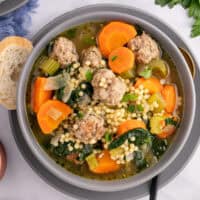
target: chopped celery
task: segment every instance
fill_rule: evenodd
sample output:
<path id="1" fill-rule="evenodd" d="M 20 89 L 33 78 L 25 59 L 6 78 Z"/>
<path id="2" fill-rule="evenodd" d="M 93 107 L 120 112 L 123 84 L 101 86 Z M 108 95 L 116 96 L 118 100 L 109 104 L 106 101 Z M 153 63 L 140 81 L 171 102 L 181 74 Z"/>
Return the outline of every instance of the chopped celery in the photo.
<path id="1" fill-rule="evenodd" d="M 48 74 L 49 75 L 54 75 L 55 72 L 59 69 L 60 65 L 57 61 L 51 58 L 48 58 L 44 60 L 40 65 L 40 67 L 43 72 Z"/>
<path id="2" fill-rule="evenodd" d="M 153 75 L 157 76 L 159 78 L 166 78 L 168 74 L 168 68 L 167 64 L 164 60 L 160 59 L 156 59 L 152 60 L 149 64 L 149 66 L 152 70 Z"/>
<path id="3" fill-rule="evenodd" d="M 150 123 L 151 133 L 156 134 L 161 134 L 165 121 L 165 117 L 163 116 L 154 116 L 150 119 Z"/>
<path id="4" fill-rule="evenodd" d="M 158 107 L 154 109 L 154 112 L 161 112 L 165 107 L 166 106 L 166 102 L 165 101 L 160 93 L 156 93 L 152 95 L 151 96 L 148 100 L 149 105 L 150 104 L 153 104 L 155 101 L 158 105 Z"/>
<path id="5" fill-rule="evenodd" d="M 133 77 L 135 77 L 135 73 L 134 69 L 131 69 L 127 71 L 120 74 L 121 77 L 125 79 L 135 78 Z"/>
<path id="6" fill-rule="evenodd" d="M 90 155 L 86 157 L 86 160 L 90 169 L 95 169 L 98 165 L 98 161 L 95 154 L 93 153 L 91 154 Z"/>

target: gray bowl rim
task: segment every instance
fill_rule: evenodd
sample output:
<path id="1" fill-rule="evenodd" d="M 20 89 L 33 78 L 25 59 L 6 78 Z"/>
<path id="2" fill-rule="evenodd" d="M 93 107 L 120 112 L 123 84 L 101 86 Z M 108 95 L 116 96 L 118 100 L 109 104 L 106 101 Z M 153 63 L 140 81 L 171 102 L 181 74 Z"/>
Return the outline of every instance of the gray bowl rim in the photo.
<path id="1" fill-rule="evenodd" d="M 95 13 L 91 11 L 87 14 L 83 14 L 81 20 L 79 16 L 73 19 L 69 19 L 63 23 L 60 24 L 55 27 L 49 32 L 38 42 L 34 48 L 32 53 L 26 63 L 22 71 L 19 82 L 18 86 L 17 99 L 17 114 L 19 121 L 20 126 L 25 139 L 31 150 L 37 157 L 38 159 L 44 166 L 58 177 L 67 182 L 71 184 L 85 189 L 97 191 L 104 191 L 104 192 L 125 190 L 126 189 L 137 186 L 149 180 L 163 171 L 176 157 L 181 150 L 185 143 L 188 137 L 191 130 L 194 117 L 196 102 L 194 84 L 188 68 L 186 63 L 183 57 L 174 43 L 171 39 L 156 27 L 145 20 L 140 19 L 134 16 L 122 13 L 117 12 L 103 11 Z M 26 89 L 28 80 L 32 66 L 39 53 L 48 42 L 54 37 L 66 29 L 73 26 L 68 24 L 76 20 L 78 21 L 82 20 L 82 22 L 77 23 L 73 22 L 77 25 L 83 23 L 83 17 L 94 17 L 94 18 L 86 20 L 84 21 L 89 21 L 94 20 L 95 17 L 96 16 L 101 17 L 105 20 L 108 20 L 109 17 L 119 19 L 119 13 L 121 20 L 130 21 L 134 24 L 136 21 L 141 23 L 145 26 L 145 30 L 147 27 L 156 33 L 172 48 L 173 52 L 173 58 L 176 56 L 182 67 L 183 73 L 179 68 L 178 70 L 182 77 L 186 79 L 185 82 L 188 93 L 190 94 L 190 99 L 188 100 L 190 105 L 190 110 L 189 106 L 185 114 L 186 109 L 184 109 L 183 121 L 187 120 L 190 123 L 182 123 L 178 131 L 182 133 L 178 135 L 165 154 L 158 163 L 158 164 L 132 177 L 115 181 L 102 181 L 92 180 L 80 177 L 69 172 L 63 169 L 54 162 L 41 148 L 34 137 L 30 128 L 27 117 L 26 112 L 26 101 L 25 103 Z M 183 129 L 183 132 L 180 131 Z"/>

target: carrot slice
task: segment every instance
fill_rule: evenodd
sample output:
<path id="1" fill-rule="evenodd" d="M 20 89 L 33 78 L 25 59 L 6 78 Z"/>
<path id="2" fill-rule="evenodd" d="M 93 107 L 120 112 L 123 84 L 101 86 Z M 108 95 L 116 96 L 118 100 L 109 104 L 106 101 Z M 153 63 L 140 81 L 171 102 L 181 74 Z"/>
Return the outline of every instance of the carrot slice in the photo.
<path id="1" fill-rule="evenodd" d="M 125 47 L 120 47 L 114 50 L 113 50 L 109 56 L 109 66 L 112 70 L 114 72 L 119 74 L 125 72 L 126 72 L 131 69 L 132 69 L 134 65 L 135 59 L 134 53 L 129 49 Z"/>
<path id="2" fill-rule="evenodd" d="M 42 104 L 37 114 L 37 117 L 38 123 L 41 129 L 44 134 L 48 134 L 50 133 L 57 128 L 62 121 L 70 114 L 72 113 L 72 109 L 67 105 L 57 100 L 49 100 Z"/>
<path id="3" fill-rule="evenodd" d="M 46 91 L 45 92 L 44 87 L 46 83 L 47 78 L 41 77 L 37 77 L 37 78 L 34 83 L 32 87 L 31 102 L 31 104 L 33 111 L 37 113 L 41 105 L 48 100 L 51 99 L 52 95 L 52 91 Z"/>
<path id="4" fill-rule="evenodd" d="M 164 129 L 162 133 L 157 135 L 159 138 L 164 139 L 168 137 L 174 133 L 175 133 L 176 127 L 172 125 L 167 125 Z"/>
<path id="5" fill-rule="evenodd" d="M 176 86 L 174 85 L 165 85 L 161 93 L 162 93 L 162 95 L 166 102 L 166 106 L 165 108 L 166 112 L 171 113 L 173 113 L 176 107 L 177 99 L 177 93 Z"/>
<path id="6" fill-rule="evenodd" d="M 137 34 L 135 27 L 126 23 L 118 21 L 114 21 L 112 22 L 111 22 L 105 26 L 103 28 L 100 33 L 98 37 L 98 41 L 101 53 L 102 53 L 104 57 L 108 57 L 111 52 L 115 49 L 119 47 L 124 46 L 130 39 L 134 38 Z"/>
<path id="7" fill-rule="evenodd" d="M 135 87 L 137 88 L 141 85 L 143 85 L 144 88 L 150 90 L 148 91 L 152 94 L 153 93 L 157 93 L 161 92 L 161 91 L 163 88 L 162 84 L 160 82 L 157 78 L 153 77 L 147 79 L 141 78 L 139 78 L 136 82 Z"/>
<path id="8" fill-rule="evenodd" d="M 115 162 L 117 161 L 112 160 L 110 156 L 110 154 L 108 150 L 105 150 L 97 157 L 98 165 L 96 168 L 90 169 L 92 172 L 99 174 L 108 173 L 116 171 L 120 169 L 120 165 Z"/>
<path id="9" fill-rule="evenodd" d="M 117 132 L 117 135 L 121 135 L 130 130 L 137 128 L 143 128 L 145 129 L 146 127 L 145 123 L 143 121 L 139 120 L 128 120 L 119 125 Z"/>

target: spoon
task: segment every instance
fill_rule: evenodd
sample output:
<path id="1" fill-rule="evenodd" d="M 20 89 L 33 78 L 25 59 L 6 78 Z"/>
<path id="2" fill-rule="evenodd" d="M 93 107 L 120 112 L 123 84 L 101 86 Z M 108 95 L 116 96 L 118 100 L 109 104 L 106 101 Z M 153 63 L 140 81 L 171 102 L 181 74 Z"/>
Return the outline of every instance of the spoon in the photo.
<path id="1" fill-rule="evenodd" d="M 5 149 L 2 143 L 0 141 L 0 181 L 2 179 L 5 173 L 7 165 L 7 162 Z"/>

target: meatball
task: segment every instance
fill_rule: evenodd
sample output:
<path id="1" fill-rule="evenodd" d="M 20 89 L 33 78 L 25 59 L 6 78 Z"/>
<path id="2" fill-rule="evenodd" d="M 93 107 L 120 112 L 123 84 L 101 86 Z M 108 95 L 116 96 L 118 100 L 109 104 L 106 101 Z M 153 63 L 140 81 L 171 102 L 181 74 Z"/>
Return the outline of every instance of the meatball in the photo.
<path id="1" fill-rule="evenodd" d="M 91 143 L 96 143 L 96 141 L 102 138 L 105 132 L 104 123 L 104 119 L 92 113 L 87 113 L 82 120 L 77 120 L 73 127 L 73 132 L 74 136 L 80 140 L 82 142 L 86 144 Z"/>
<path id="2" fill-rule="evenodd" d="M 158 45 L 155 40 L 154 40 L 147 34 L 143 32 L 143 34 L 132 39 L 128 42 L 128 46 L 131 50 L 135 52 L 136 56 L 136 60 L 138 63 L 147 64 L 153 59 L 159 57 L 160 57 L 160 51 Z"/>
<path id="3" fill-rule="evenodd" d="M 81 57 L 82 65 L 85 66 L 89 66 L 95 68 L 97 68 L 101 66 L 102 55 L 101 54 L 99 50 L 96 46 L 93 46 L 89 47 L 89 48 L 82 51 Z"/>
<path id="4" fill-rule="evenodd" d="M 76 51 L 76 48 L 73 42 L 70 40 L 64 37 L 60 37 L 55 41 L 52 52 L 50 55 L 50 57 L 55 59 L 56 60 L 62 65 L 64 65 L 64 66 L 78 61 L 78 55 Z"/>
<path id="5" fill-rule="evenodd" d="M 92 85 L 94 90 L 93 99 L 95 100 L 99 100 L 105 103 L 110 106 L 114 106 L 119 104 L 123 96 L 126 91 L 126 86 L 124 82 L 120 79 L 116 77 L 112 71 L 107 69 L 100 69 L 95 73 L 92 81 Z"/>

